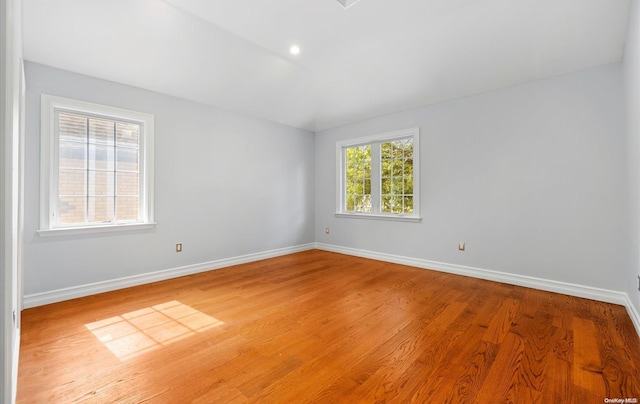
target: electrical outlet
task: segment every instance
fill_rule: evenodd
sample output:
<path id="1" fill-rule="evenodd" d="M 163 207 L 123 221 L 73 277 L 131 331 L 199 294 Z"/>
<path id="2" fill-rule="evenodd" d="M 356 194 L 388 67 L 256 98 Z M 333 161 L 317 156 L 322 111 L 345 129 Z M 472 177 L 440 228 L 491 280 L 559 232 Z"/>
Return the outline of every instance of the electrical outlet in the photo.
<path id="1" fill-rule="evenodd" d="M 180 253 L 183 250 L 182 243 L 177 243 L 176 246 L 176 252 Z"/>
<path id="2" fill-rule="evenodd" d="M 458 243 L 458 249 L 461 251 L 465 251 L 466 245 L 466 243 L 462 241 Z"/>
<path id="3" fill-rule="evenodd" d="M 325 234 L 330 234 L 330 229 L 331 228 L 327 227 L 325 229 Z"/>

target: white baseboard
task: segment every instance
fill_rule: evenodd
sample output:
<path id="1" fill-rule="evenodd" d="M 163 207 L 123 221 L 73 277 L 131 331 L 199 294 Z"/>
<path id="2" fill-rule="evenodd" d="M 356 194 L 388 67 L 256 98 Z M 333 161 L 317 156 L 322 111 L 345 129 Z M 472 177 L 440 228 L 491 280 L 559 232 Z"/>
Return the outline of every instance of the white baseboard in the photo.
<path id="1" fill-rule="evenodd" d="M 626 293 L 587 286 L 515 274 L 401 256 L 345 247 L 322 243 L 310 243 L 301 245 L 212 261 L 106 281 L 40 293 L 25 295 L 23 304 L 23 308 L 28 308 L 144 284 L 256 261 L 313 249 L 317 249 L 388 262 L 504 283 L 553 292 L 625 306 L 638 333 L 640 336 L 640 315 Z"/>
<path id="2" fill-rule="evenodd" d="M 625 305 L 627 309 L 627 311 L 640 337 L 640 314 L 632 302 L 627 293 L 626 296 L 626 301 Z"/>
<path id="3" fill-rule="evenodd" d="M 314 244 L 317 249 L 400 264 L 482 279 L 553 292 L 626 306 L 628 311 L 635 310 L 627 294 L 623 292 L 609 290 L 533 277 L 477 268 L 407 257 L 369 251 L 321 243 Z M 640 330 L 637 313 L 636 311 L 634 323 L 640 335 Z M 632 321 L 634 317 L 630 314 Z"/>
<path id="4" fill-rule="evenodd" d="M 407 257 L 388 254 L 321 243 L 315 243 L 315 248 L 322 250 L 411 266 L 482 279 L 558 293 L 621 305 L 626 308 L 638 334 L 640 337 L 640 314 L 631 301 L 627 293 L 563 282 L 490 270 Z"/>
<path id="5" fill-rule="evenodd" d="M 190 265 L 110 280 L 39 293 L 24 295 L 23 308 L 29 308 L 91 295 L 125 288 L 178 277 L 256 261 L 313 249 L 316 246 L 312 243 L 307 244 L 233 257 L 202 263 Z"/>

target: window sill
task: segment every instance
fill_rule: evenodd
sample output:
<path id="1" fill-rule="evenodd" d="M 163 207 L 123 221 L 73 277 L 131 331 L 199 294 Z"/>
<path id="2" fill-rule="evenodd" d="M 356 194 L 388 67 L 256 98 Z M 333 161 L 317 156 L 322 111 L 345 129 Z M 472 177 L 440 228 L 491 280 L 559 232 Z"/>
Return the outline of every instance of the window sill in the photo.
<path id="1" fill-rule="evenodd" d="M 108 225 L 100 226 L 75 227 L 38 230 L 37 232 L 40 237 L 67 236 L 74 235 L 89 234 L 113 232 L 144 230 L 154 229 L 157 223 L 136 223 L 134 224 Z"/>
<path id="2" fill-rule="evenodd" d="M 344 213 L 338 212 L 334 214 L 336 217 L 349 218 L 361 219 L 380 220 L 392 221 L 411 222 L 417 223 L 421 222 L 422 218 L 417 216 L 399 215 L 393 215 L 361 213 Z"/>

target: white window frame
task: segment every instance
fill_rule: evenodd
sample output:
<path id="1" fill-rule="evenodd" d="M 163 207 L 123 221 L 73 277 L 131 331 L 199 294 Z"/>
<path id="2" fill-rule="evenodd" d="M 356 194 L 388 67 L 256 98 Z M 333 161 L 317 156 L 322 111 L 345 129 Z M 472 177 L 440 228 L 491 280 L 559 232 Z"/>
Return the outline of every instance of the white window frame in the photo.
<path id="1" fill-rule="evenodd" d="M 118 231 L 151 229 L 155 226 L 154 217 L 154 180 L 153 176 L 154 168 L 154 116 L 150 114 L 44 94 L 41 95 L 41 161 L 40 184 L 40 223 L 38 234 L 44 236 L 67 235 Z M 135 222 L 119 222 L 92 224 L 84 224 L 77 226 L 60 226 L 56 224 L 55 215 L 57 210 L 58 192 L 58 166 L 59 162 L 58 147 L 59 143 L 55 115 L 58 110 L 87 116 L 138 123 L 141 127 L 139 150 L 140 148 L 139 176 L 140 220 Z"/>
<path id="2" fill-rule="evenodd" d="M 420 159 L 419 128 L 415 127 L 384 133 L 336 142 L 336 187 L 336 217 L 371 219 L 378 220 L 388 220 L 412 222 L 420 222 L 420 169 Z M 380 145 L 385 142 L 408 138 L 413 138 L 413 193 L 413 214 L 384 213 L 380 211 L 380 198 L 381 180 L 380 167 L 381 157 Z M 372 212 L 352 212 L 346 210 L 346 185 L 345 181 L 346 157 L 346 149 L 353 147 L 371 145 L 371 174 Z"/>

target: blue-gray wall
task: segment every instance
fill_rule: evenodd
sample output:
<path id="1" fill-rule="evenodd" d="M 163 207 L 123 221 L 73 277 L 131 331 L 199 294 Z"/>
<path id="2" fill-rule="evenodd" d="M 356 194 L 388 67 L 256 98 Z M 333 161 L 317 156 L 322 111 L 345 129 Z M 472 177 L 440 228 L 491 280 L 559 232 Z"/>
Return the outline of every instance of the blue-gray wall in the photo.
<path id="1" fill-rule="evenodd" d="M 339 246 L 496 271 L 618 291 L 628 290 L 626 285 L 630 280 L 626 269 L 627 237 L 626 148 L 621 64 L 613 64 L 437 105 L 390 115 L 317 133 L 315 144 L 316 194 L 316 241 Z M 420 177 L 422 223 L 409 223 L 335 217 L 336 205 L 336 141 L 416 126 L 420 127 L 421 168 Z M 458 241 L 466 241 L 466 252 L 458 252 Z M 323 233 L 330 226 L 330 235 Z"/>
<path id="2" fill-rule="evenodd" d="M 32 63 L 26 63 L 27 95 L 25 221 L 25 253 L 24 286 L 26 295 L 73 287 L 249 254 L 302 245 L 313 241 L 313 175 L 313 133 L 262 120 L 256 119 L 140 89 L 80 75 Z M 39 219 L 40 97 L 43 93 L 155 114 L 155 219 L 158 225 L 154 231 L 124 232 L 82 236 L 40 237 L 37 233 Z M 183 243 L 184 251 L 178 254 L 175 250 L 175 243 Z"/>

